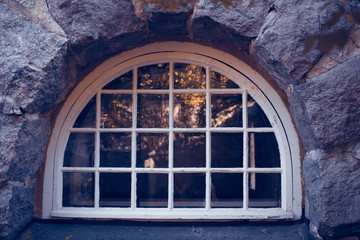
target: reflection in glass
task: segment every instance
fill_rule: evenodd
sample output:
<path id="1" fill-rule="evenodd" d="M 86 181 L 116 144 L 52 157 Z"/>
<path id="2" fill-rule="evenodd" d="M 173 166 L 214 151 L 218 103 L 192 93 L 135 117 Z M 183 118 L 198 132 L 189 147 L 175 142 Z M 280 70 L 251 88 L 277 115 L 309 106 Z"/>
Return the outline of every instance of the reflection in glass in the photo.
<path id="1" fill-rule="evenodd" d="M 211 188 L 211 207 L 214 208 L 227 208 L 227 207 L 231 208 L 242 207 L 243 193 L 243 174 L 239 173 L 211 173 L 211 180 L 212 183 Z"/>
<path id="2" fill-rule="evenodd" d="M 249 207 L 267 208 L 272 207 L 281 207 L 281 173 L 254 173 L 255 175 L 254 179 L 249 178 Z"/>
<path id="3" fill-rule="evenodd" d="M 131 167 L 131 133 L 100 133 L 100 167 Z"/>
<path id="4" fill-rule="evenodd" d="M 249 94 L 248 97 L 247 103 L 248 113 L 248 127 L 271 127 L 271 125 L 267 117 L 261 108 Z"/>
<path id="5" fill-rule="evenodd" d="M 133 71 L 130 71 L 126 73 L 113 80 L 104 87 L 102 88 L 105 89 L 132 89 Z"/>
<path id="6" fill-rule="evenodd" d="M 243 133 L 211 133 L 211 167 L 215 168 L 234 167 L 243 167 Z"/>
<path id="7" fill-rule="evenodd" d="M 168 174 L 157 174 L 141 173 L 137 175 L 137 207 L 168 207 Z"/>
<path id="8" fill-rule="evenodd" d="M 101 112 L 100 127 L 105 128 L 128 128 L 132 126 L 132 95 L 128 94 L 101 94 Z"/>
<path id="9" fill-rule="evenodd" d="M 174 207 L 182 207 L 180 208 L 189 207 L 195 208 L 198 207 L 205 207 L 205 174 L 201 173 L 174 173 Z"/>
<path id="10" fill-rule="evenodd" d="M 274 133 L 249 133 L 249 138 L 248 136 L 249 142 L 248 144 L 249 148 L 249 167 L 253 168 L 254 167 L 260 168 L 263 167 L 280 167 L 280 156 L 278 144 Z"/>
<path id="11" fill-rule="evenodd" d="M 100 194 L 99 207 L 131 207 L 131 173 L 100 173 Z"/>
<path id="12" fill-rule="evenodd" d="M 205 114 L 206 110 L 205 106 L 206 106 L 206 94 L 174 94 L 174 126 L 177 128 L 200 128 L 205 127 L 206 118 Z"/>
<path id="13" fill-rule="evenodd" d="M 211 71 L 211 76 L 210 74 L 211 82 L 211 88 L 239 88 L 239 86 L 234 82 L 225 76 L 217 72 L 213 71 Z"/>
<path id="14" fill-rule="evenodd" d="M 63 202 L 62 200 L 63 207 L 94 207 L 94 173 L 80 173 L 64 172 L 63 175 Z"/>
<path id="15" fill-rule="evenodd" d="M 68 140 L 64 155 L 64 159 L 63 166 L 66 167 L 94 167 L 94 161 L 95 139 L 95 133 L 71 133 Z"/>
<path id="16" fill-rule="evenodd" d="M 205 167 L 206 162 L 205 149 L 205 133 L 174 133 L 174 167 Z"/>
<path id="17" fill-rule="evenodd" d="M 213 94 L 211 97 L 212 114 L 211 123 L 212 127 L 242 127 L 242 94 L 227 94 L 217 95 Z"/>
<path id="18" fill-rule="evenodd" d="M 169 124 L 169 94 L 138 94 L 138 101 L 137 110 L 138 114 L 137 121 L 137 128 L 167 128 Z"/>
<path id="19" fill-rule="evenodd" d="M 168 133 L 139 133 L 137 136 L 137 157 L 136 162 L 137 160 L 136 167 L 153 168 L 164 168 L 168 167 Z"/>
<path id="20" fill-rule="evenodd" d="M 169 87 L 169 64 L 167 63 L 160 63 L 158 64 L 150 65 L 138 68 L 138 89 L 168 89 Z"/>
<path id="21" fill-rule="evenodd" d="M 96 124 L 96 119 L 95 121 L 96 115 L 96 96 L 94 96 L 84 108 L 77 118 L 75 122 L 73 127 L 76 128 L 95 128 Z"/>
<path id="22" fill-rule="evenodd" d="M 174 66 L 174 88 L 177 89 L 205 89 L 206 85 L 206 69 L 197 65 L 181 63 L 175 63 Z"/>

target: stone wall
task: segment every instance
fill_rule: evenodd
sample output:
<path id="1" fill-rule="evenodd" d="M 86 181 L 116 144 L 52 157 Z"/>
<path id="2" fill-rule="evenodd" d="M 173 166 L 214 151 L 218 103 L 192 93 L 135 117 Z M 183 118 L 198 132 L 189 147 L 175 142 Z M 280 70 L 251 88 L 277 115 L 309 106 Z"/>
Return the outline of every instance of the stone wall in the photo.
<path id="1" fill-rule="evenodd" d="M 341 1 L 327 0 L 318 1 L 308 0 L 301 1 L 293 0 L 234 0 L 233 5 L 227 6 L 226 1 L 206 0 L 176 0 L 170 1 L 148 0 L 104 0 L 100 1 L 42 0 L 1 0 L 0 5 L 0 189 L 0 239 L 13 239 L 34 216 L 34 198 L 37 172 L 44 161 L 46 147 L 57 110 L 75 86 L 90 69 L 107 57 L 148 42 L 163 39 L 180 39 L 214 46 L 223 49 L 235 49 L 242 52 L 257 70 L 273 82 L 288 103 L 305 152 L 303 164 L 303 174 L 308 206 L 307 217 L 314 233 L 328 239 L 360 234 L 360 40 L 360 29 L 359 20 L 360 2 L 356 0 Z"/>

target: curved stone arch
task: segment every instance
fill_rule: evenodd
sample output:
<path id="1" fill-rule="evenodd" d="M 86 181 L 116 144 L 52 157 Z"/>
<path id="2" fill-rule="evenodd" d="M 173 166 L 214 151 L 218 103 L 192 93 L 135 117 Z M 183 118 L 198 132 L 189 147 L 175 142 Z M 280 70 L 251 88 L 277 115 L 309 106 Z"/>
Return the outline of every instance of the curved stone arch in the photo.
<path id="1" fill-rule="evenodd" d="M 280 146 L 284 174 L 286 178 L 282 178 L 282 187 L 286 189 L 286 196 L 282 196 L 284 212 L 291 212 L 291 219 L 299 219 L 301 215 L 301 199 L 300 154 L 298 138 L 289 113 L 281 99 L 263 77 L 246 64 L 233 56 L 215 49 L 192 43 L 164 42 L 150 44 L 121 54 L 107 60 L 88 75 L 74 90 L 63 106 L 57 117 L 50 141 L 47 153 L 44 177 L 43 206 L 43 218 L 51 218 L 52 210 L 58 210 L 61 200 L 57 195 L 59 191 L 57 183 L 59 170 L 62 164 L 60 160 L 65 148 L 64 143 L 68 137 L 68 130 L 72 125 L 80 112 L 90 99 L 96 94 L 97 90 L 102 87 L 110 81 L 126 72 L 134 66 L 143 63 L 147 65 L 153 62 L 174 60 L 210 66 L 217 71 L 226 75 L 233 79 L 237 79 L 236 83 L 248 90 L 250 95 L 258 102 L 268 117 L 273 116 L 269 120 L 275 128 L 275 133 Z M 66 216 L 60 212 L 57 217 Z M 79 214 L 85 218 L 90 216 Z M 109 218 L 117 218 L 112 214 Z M 284 184 L 289 182 L 293 184 Z"/>

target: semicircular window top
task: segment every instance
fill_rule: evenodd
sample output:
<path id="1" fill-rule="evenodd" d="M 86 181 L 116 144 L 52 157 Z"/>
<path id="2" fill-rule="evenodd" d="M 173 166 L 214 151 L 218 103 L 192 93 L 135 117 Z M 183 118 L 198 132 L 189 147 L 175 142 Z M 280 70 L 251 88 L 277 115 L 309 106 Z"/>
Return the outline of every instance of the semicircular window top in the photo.
<path id="1" fill-rule="evenodd" d="M 277 116 L 269 116 L 255 99 L 259 99 L 244 85 L 209 66 L 187 61 L 164 60 L 146 65 L 135 65 L 128 71 L 103 83 L 96 91 L 95 95 L 90 96 L 74 118 L 65 135 L 60 156 L 62 164 L 57 170 L 57 190 L 52 216 L 66 217 L 168 219 L 234 219 L 269 218 L 289 219 L 293 218 L 291 203 L 291 183 L 286 182 L 288 172 L 284 163 L 288 161 L 284 149 L 283 140 L 278 128 Z"/>

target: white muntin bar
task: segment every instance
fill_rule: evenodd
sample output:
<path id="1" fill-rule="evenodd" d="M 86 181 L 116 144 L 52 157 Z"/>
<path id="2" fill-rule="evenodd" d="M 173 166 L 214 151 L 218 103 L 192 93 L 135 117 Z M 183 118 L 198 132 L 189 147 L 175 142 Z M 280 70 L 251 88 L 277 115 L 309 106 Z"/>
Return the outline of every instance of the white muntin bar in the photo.
<path id="1" fill-rule="evenodd" d="M 173 168 L 174 145 L 174 134 L 173 129 L 174 123 L 173 118 L 174 100 L 173 102 L 174 96 L 173 92 L 174 86 L 174 62 L 170 60 L 169 87 L 169 91 L 170 89 L 169 98 L 169 140 L 168 145 L 169 143 L 168 152 L 168 165 L 169 169 L 168 182 L 168 209 L 173 209 L 174 187 L 174 175 L 172 170 Z"/>
<path id="2" fill-rule="evenodd" d="M 94 194 L 95 194 L 94 198 L 94 202 L 95 208 L 99 208 L 100 192 L 100 178 L 99 174 L 98 169 L 100 165 L 100 133 L 99 131 L 100 127 L 101 107 L 101 94 L 99 89 L 96 96 L 96 125 L 95 144 L 95 161 L 94 165 L 95 169 L 95 189 Z"/>
<path id="3" fill-rule="evenodd" d="M 211 134 L 209 130 L 211 126 L 211 96 L 209 91 L 210 89 L 210 69 L 207 65 L 206 70 L 206 112 L 206 164 L 206 181 L 205 188 L 206 186 L 205 197 L 205 208 L 210 210 L 211 206 L 211 176 L 210 172 L 211 164 Z"/>
<path id="4" fill-rule="evenodd" d="M 244 130 L 243 137 L 243 167 L 245 171 L 243 174 L 243 209 L 247 210 L 248 208 L 249 197 L 248 180 L 248 174 L 246 171 L 248 168 L 248 155 L 249 151 L 248 140 L 248 133 L 247 131 L 248 125 L 247 96 L 247 91 L 245 90 L 242 97 L 242 103 L 243 109 L 242 118 Z"/>
<path id="5" fill-rule="evenodd" d="M 133 99 L 132 108 L 132 133 L 131 154 L 131 170 L 132 168 L 131 177 L 131 208 L 134 209 L 136 208 L 136 190 L 137 178 L 135 170 L 136 166 L 136 159 L 137 139 L 136 141 L 137 136 L 136 132 L 137 122 L 137 92 L 135 91 L 137 88 L 137 78 L 138 80 L 137 71 L 137 67 L 133 67 L 133 86 L 132 101 Z"/>

